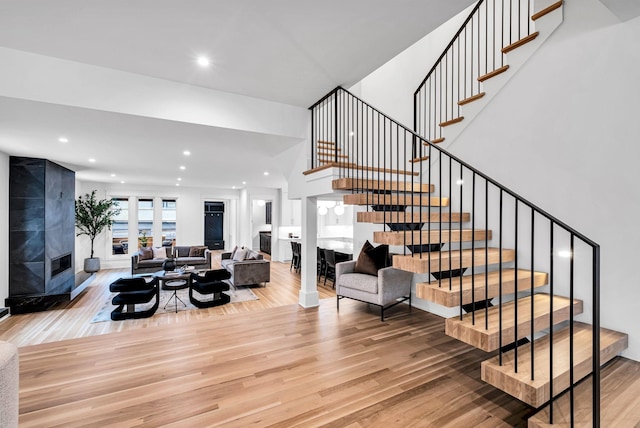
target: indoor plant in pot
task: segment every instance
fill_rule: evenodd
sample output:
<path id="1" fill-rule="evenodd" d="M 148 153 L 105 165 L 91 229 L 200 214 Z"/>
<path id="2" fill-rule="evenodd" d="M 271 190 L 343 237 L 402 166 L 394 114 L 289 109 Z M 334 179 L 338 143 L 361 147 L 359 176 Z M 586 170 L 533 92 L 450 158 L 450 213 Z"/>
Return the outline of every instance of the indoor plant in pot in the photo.
<path id="1" fill-rule="evenodd" d="M 96 189 L 91 192 L 78 197 L 75 203 L 75 224 L 78 231 L 76 236 L 86 235 L 90 238 L 91 248 L 90 257 L 84 260 L 84 270 L 87 272 L 97 272 L 100 268 L 100 259 L 94 256 L 94 239 L 106 228 L 110 229 L 114 221 L 113 218 L 121 211 L 116 206 L 112 199 L 96 200 Z"/>

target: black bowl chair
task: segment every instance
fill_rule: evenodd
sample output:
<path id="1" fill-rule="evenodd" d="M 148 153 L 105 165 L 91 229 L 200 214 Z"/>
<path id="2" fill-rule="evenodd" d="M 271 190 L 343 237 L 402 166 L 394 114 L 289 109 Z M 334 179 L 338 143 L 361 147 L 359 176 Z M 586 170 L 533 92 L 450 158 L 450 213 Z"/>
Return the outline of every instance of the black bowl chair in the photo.
<path id="1" fill-rule="evenodd" d="M 189 298 L 192 304 L 199 308 L 206 308 L 225 304 L 230 302 L 230 297 L 222 292 L 231 289 L 228 283 L 223 281 L 231 278 L 231 274 L 225 269 L 218 269 L 216 270 L 208 270 L 202 275 L 195 272 L 191 274 L 191 284 L 189 288 Z M 212 300 L 206 301 L 197 300 L 193 294 L 194 290 L 202 295 L 213 294 Z"/>
<path id="2" fill-rule="evenodd" d="M 150 317 L 155 313 L 159 305 L 159 290 L 158 281 L 155 277 L 149 281 L 142 277 L 137 277 L 133 278 L 121 278 L 113 282 L 109 287 L 110 291 L 120 293 L 112 298 L 112 304 L 117 306 L 111 313 L 111 319 L 115 321 L 117 320 L 134 319 Z M 152 307 L 141 311 L 135 311 L 135 305 L 148 303 L 155 298 L 155 302 Z M 126 311 L 124 310 L 126 305 Z"/>

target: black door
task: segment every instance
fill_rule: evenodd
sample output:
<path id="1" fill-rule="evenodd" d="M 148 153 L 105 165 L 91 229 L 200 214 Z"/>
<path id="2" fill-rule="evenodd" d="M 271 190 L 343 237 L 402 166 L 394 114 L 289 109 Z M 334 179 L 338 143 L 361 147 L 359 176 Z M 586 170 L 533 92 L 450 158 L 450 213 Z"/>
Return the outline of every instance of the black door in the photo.
<path id="1" fill-rule="evenodd" d="M 206 201 L 204 206 L 205 218 L 204 228 L 205 230 L 204 244 L 210 249 L 224 249 L 223 231 L 224 215 L 224 202 L 210 202 Z"/>

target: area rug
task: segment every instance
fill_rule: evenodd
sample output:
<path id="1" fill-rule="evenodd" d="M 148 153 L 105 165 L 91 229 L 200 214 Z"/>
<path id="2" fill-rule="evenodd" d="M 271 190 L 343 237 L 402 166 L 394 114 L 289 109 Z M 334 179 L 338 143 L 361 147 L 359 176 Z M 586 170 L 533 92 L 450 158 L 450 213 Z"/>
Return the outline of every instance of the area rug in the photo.
<path id="1" fill-rule="evenodd" d="M 255 300 L 259 299 L 250 288 L 241 286 L 237 287 L 231 286 L 230 291 L 223 292 L 231 297 L 230 304 Z M 165 290 L 160 289 L 160 304 L 154 315 L 166 313 L 175 313 L 176 307 L 173 297 L 173 291 Z M 94 317 L 90 322 L 93 323 L 111 321 L 110 315 L 115 306 L 111 303 L 112 299 L 117 293 L 110 293 L 109 297 L 98 313 Z M 185 303 L 177 302 L 177 312 L 190 310 L 198 308 L 189 301 L 188 288 L 177 290 L 177 297 Z M 142 305 L 136 305 L 136 311 L 141 311 L 153 306 L 153 301 L 148 304 Z M 194 291 L 194 296 L 200 300 L 210 300 L 212 295 L 202 296 Z M 167 305 L 170 298 L 171 300 Z"/>

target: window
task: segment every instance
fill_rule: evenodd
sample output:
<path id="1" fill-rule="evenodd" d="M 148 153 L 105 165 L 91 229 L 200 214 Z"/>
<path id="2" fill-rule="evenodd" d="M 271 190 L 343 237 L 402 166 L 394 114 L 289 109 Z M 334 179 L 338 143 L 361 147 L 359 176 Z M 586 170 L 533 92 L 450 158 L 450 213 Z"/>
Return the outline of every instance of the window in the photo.
<path id="1" fill-rule="evenodd" d="M 149 247 L 153 246 L 153 216 L 154 212 L 153 207 L 153 199 L 138 199 L 138 222 L 139 236 L 138 238 L 140 247 Z"/>
<path id="2" fill-rule="evenodd" d="M 176 244 L 176 200 L 162 200 L 162 246 L 171 246 Z"/>
<path id="3" fill-rule="evenodd" d="M 127 198 L 112 198 L 115 203 L 115 208 L 120 208 L 120 213 L 114 217 L 114 222 L 112 226 L 112 254 L 128 254 L 128 240 L 129 226 L 128 222 L 129 214 L 129 203 Z"/>

